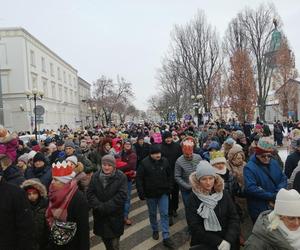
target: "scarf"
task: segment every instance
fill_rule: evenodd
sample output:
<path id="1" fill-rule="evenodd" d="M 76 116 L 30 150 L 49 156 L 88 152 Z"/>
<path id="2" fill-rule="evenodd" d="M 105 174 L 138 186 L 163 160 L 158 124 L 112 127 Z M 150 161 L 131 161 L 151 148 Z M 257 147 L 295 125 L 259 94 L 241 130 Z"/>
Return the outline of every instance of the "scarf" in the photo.
<path id="1" fill-rule="evenodd" d="M 222 199 L 223 195 L 223 192 L 218 193 L 214 193 L 210 195 L 205 195 L 201 193 L 196 192 L 193 190 L 194 194 L 196 195 L 198 199 L 202 201 L 202 202 L 197 210 L 197 214 L 203 218 L 204 220 L 204 226 L 205 230 L 210 231 L 221 231 L 222 229 L 219 222 L 217 217 L 214 211 L 214 209 L 218 203 L 218 201 Z"/>
<path id="2" fill-rule="evenodd" d="M 108 175 L 103 173 L 102 169 L 99 175 L 100 182 L 101 182 L 104 188 L 106 188 L 107 185 L 110 178 L 114 176 L 116 172 L 115 170 L 111 173 L 113 174 Z"/>
<path id="3" fill-rule="evenodd" d="M 285 239 L 286 239 L 290 246 L 292 246 L 295 250 L 300 249 L 300 227 L 295 231 L 291 231 L 287 228 L 283 222 L 283 221 L 280 220 L 278 227 L 279 230 L 282 234 Z"/>
<path id="4" fill-rule="evenodd" d="M 67 220 L 67 211 L 69 204 L 72 199 L 78 188 L 76 180 L 72 180 L 72 181 L 64 185 L 64 187 L 60 189 L 55 188 L 52 183 L 51 186 L 50 184 L 48 198 L 49 196 L 49 204 L 46 213 L 46 218 L 49 226 L 51 227 L 55 219 L 57 220 L 66 222 Z"/>

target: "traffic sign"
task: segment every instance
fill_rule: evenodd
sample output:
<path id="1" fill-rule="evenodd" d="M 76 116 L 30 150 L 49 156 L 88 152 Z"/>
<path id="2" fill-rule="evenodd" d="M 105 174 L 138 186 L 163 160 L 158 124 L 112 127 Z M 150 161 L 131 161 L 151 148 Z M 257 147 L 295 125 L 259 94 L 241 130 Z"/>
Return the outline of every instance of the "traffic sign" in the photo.
<path id="1" fill-rule="evenodd" d="M 37 115 L 43 115 L 45 112 L 45 108 L 43 106 L 39 105 L 37 105 L 36 108 L 33 109 L 33 112 Z"/>

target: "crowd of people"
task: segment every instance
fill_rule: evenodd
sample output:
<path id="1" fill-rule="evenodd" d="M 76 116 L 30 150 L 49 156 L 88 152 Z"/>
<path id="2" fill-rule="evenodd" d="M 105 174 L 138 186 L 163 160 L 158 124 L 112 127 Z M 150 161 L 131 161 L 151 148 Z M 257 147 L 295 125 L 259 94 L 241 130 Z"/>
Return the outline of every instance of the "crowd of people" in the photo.
<path id="1" fill-rule="evenodd" d="M 26 143 L 20 139 L 20 134 L 11 133 L 4 128 L 0 127 L 0 222 L 0 250 L 54 249 L 85 250 L 90 248 L 89 211 L 93 216 L 93 233 L 101 238 L 107 250 L 120 249 L 120 238 L 124 232 L 124 228 L 134 225 L 135 221 L 130 217 L 132 188 L 136 187 L 139 199 L 145 200 L 148 210 L 153 240 L 159 240 L 161 227 L 163 244 L 166 248 L 174 249 L 175 245 L 170 236 L 170 229 L 178 215 L 179 201 L 182 200 L 187 224 L 186 234 L 190 240 L 190 249 L 224 250 L 247 249 L 300 249 L 300 122 L 288 127 L 290 146 L 290 152 L 284 164 L 278 153 L 278 147 L 283 145 L 284 125 L 277 121 L 274 126 L 273 135 L 266 124 L 257 123 L 256 125 L 219 122 L 210 122 L 198 127 L 192 122 L 180 122 L 169 124 L 156 124 L 152 123 L 126 124 L 89 129 L 71 130 L 66 126 L 54 132 L 47 130 L 45 139 L 38 141 L 33 137 Z M 248 222 L 253 223 L 253 231 L 246 235 L 243 229 Z M 160 221 L 156 220 L 159 213 Z"/>

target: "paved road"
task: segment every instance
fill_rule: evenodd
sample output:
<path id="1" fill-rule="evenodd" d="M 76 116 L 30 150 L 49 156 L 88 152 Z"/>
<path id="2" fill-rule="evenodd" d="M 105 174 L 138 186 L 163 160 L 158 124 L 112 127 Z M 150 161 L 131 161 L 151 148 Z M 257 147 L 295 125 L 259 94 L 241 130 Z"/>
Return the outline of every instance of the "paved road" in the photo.
<path id="1" fill-rule="evenodd" d="M 166 249 L 162 243 L 162 237 L 160 233 L 160 239 L 156 241 L 152 239 L 152 231 L 149 223 L 147 206 L 145 202 L 140 200 L 139 199 L 136 192 L 136 189 L 133 189 L 132 193 L 130 219 L 132 219 L 133 223 L 131 226 L 126 226 L 125 231 L 121 239 L 120 250 L 145 250 L 150 249 L 155 250 Z M 178 217 L 174 218 L 174 225 L 170 227 L 170 231 L 171 237 L 175 244 L 175 249 L 186 250 L 184 249 L 189 249 L 189 240 L 186 233 L 187 226 L 186 223 L 183 206 L 183 203 L 180 201 L 178 212 Z M 93 218 L 94 217 L 90 216 L 90 228 L 91 250 L 105 250 L 104 245 L 100 237 L 94 235 L 92 231 L 93 225 Z"/>

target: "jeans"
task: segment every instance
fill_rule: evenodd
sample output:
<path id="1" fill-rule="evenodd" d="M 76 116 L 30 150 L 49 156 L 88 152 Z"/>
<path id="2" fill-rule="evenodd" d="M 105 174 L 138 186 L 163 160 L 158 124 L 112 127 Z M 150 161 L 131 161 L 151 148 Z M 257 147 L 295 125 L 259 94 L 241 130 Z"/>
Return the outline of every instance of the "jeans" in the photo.
<path id="1" fill-rule="evenodd" d="M 119 250 L 119 247 L 120 237 L 116 238 L 109 239 L 105 238 L 102 238 L 104 244 L 106 248 L 106 250 Z"/>
<path id="2" fill-rule="evenodd" d="M 132 188 L 132 180 L 128 180 L 128 186 L 127 199 L 124 206 L 124 218 L 128 219 L 129 212 L 130 208 L 131 192 Z"/>
<path id="3" fill-rule="evenodd" d="M 168 205 L 169 201 L 168 199 L 168 195 L 164 194 L 160 197 L 158 198 L 148 198 L 146 199 L 148 208 L 150 224 L 151 224 L 152 231 L 157 231 L 158 233 L 157 211 L 157 207 L 159 208 L 160 218 L 160 220 L 162 231 L 163 240 L 169 238 L 169 226 Z"/>

